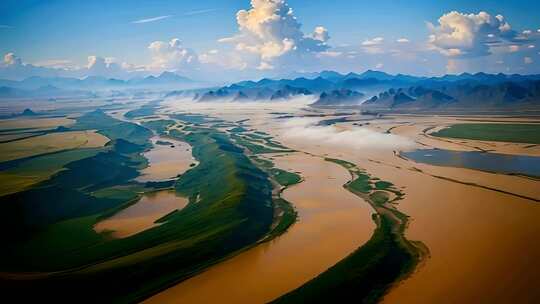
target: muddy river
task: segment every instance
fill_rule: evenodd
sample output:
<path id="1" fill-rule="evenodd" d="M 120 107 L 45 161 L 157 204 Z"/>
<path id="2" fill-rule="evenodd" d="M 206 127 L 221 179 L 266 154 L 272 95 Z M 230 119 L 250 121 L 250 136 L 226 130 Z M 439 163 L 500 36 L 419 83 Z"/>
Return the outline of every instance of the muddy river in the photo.
<path id="1" fill-rule="evenodd" d="M 218 303 L 226 299 L 228 303 L 264 303 L 272 300 L 287 292 L 296 288 L 335 264 L 369 239 L 375 226 L 371 219 L 372 210 L 367 203 L 349 192 L 341 186 L 350 179 L 349 173 L 342 167 L 319 158 L 300 153 L 274 158 L 277 167 L 288 170 L 301 173 L 305 181 L 284 191 L 284 197 L 294 205 L 299 214 L 299 220 L 284 235 L 272 241 L 261 244 L 215 266 L 198 275 L 160 293 L 149 299 L 145 303 Z"/>

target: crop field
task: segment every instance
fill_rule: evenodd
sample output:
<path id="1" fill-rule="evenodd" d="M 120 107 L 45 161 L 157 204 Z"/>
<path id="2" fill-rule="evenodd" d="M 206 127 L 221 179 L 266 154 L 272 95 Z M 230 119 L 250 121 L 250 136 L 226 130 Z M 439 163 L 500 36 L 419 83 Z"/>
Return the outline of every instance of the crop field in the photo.
<path id="1" fill-rule="evenodd" d="M 4 162 L 33 156 L 43 154 L 78 148 L 94 148 L 104 146 L 109 140 L 108 138 L 91 130 L 89 131 L 74 131 L 51 133 L 39 136 L 18 140 L 0 144 L 0 148 L 3 152 L 0 157 L 0 162 Z"/>
<path id="2" fill-rule="evenodd" d="M 455 124 L 436 132 L 429 134 L 433 136 L 452 138 L 491 141 L 509 142 L 518 143 L 540 144 L 540 124 L 515 124 L 475 123 L 468 123 L 466 124 Z"/>

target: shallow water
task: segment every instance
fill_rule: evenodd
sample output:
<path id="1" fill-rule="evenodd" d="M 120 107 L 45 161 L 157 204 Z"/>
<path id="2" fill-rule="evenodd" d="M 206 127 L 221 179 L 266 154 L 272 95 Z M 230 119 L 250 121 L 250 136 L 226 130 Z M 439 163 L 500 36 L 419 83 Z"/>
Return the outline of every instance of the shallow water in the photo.
<path id="1" fill-rule="evenodd" d="M 513 155 L 481 152 L 477 151 L 456 151 L 437 149 L 422 150 L 407 152 L 401 152 L 402 155 L 417 162 L 440 166 L 460 167 L 497 173 L 512 174 L 520 174 L 532 176 L 540 176 L 540 157 L 519 155 Z"/>
<path id="2" fill-rule="evenodd" d="M 266 303 L 300 286 L 332 266 L 367 241 L 372 234 L 375 225 L 371 219 L 372 210 L 367 203 L 346 190 L 341 186 L 350 179 L 349 173 L 342 167 L 319 158 L 301 154 L 275 157 L 276 166 L 291 171 L 299 171 L 303 176 L 305 181 L 284 191 L 284 198 L 291 202 L 298 211 L 299 219 L 284 235 L 272 241 L 261 244 L 215 266 L 198 275 L 160 293 L 148 299 L 147 303 Z"/>
<path id="3" fill-rule="evenodd" d="M 193 158 L 190 145 L 184 142 L 159 136 L 156 136 L 151 139 L 154 146 L 151 150 L 142 155 L 148 159 L 149 166 L 142 170 L 141 169 L 141 174 L 136 180 L 140 182 L 155 181 L 159 181 L 171 179 L 184 172 L 190 168 L 190 164 L 196 163 L 195 159 Z M 159 140 L 172 143 L 172 145 L 159 145 L 155 143 Z"/>
<path id="4" fill-rule="evenodd" d="M 94 230 L 98 232 L 113 231 L 112 236 L 119 238 L 128 237 L 158 225 L 155 221 L 173 211 L 183 209 L 188 203 L 188 199 L 183 197 L 177 196 L 173 190 L 164 190 L 145 194 L 134 204 L 122 210 L 110 217 L 98 223 L 94 226 Z"/>

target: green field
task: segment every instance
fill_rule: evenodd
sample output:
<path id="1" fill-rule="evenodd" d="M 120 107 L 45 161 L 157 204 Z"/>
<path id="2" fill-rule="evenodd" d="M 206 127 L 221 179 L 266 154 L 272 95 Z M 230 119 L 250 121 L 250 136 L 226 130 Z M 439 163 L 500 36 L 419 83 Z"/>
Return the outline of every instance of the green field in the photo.
<path id="1" fill-rule="evenodd" d="M 540 124 L 522 124 L 482 123 L 466 123 L 462 124 L 456 124 L 449 127 L 433 133 L 429 134 L 438 137 L 478 140 L 506 142 L 536 144 L 540 144 Z"/>

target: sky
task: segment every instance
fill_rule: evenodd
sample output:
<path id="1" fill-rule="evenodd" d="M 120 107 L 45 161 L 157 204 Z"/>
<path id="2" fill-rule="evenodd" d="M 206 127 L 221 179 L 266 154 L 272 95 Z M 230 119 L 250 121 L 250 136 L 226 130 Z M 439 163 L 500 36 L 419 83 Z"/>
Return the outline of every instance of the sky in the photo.
<path id="1" fill-rule="evenodd" d="M 98 76 L 128 78 L 171 71 L 200 80 L 234 80 L 267 77 L 285 77 L 324 70 L 335 70 L 341 72 L 360 72 L 370 69 L 388 72 L 430 76 L 467 72 L 510 73 L 531 74 L 540 72 L 540 1 L 461 1 L 380 0 L 376 1 L 312 0 L 257 0 L 137 1 L 1 0 L 0 5 L 0 49 L 3 59 L 0 63 L 0 78 L 19 79 L 31 76 L 68 76 L 73 77 Z"/>

